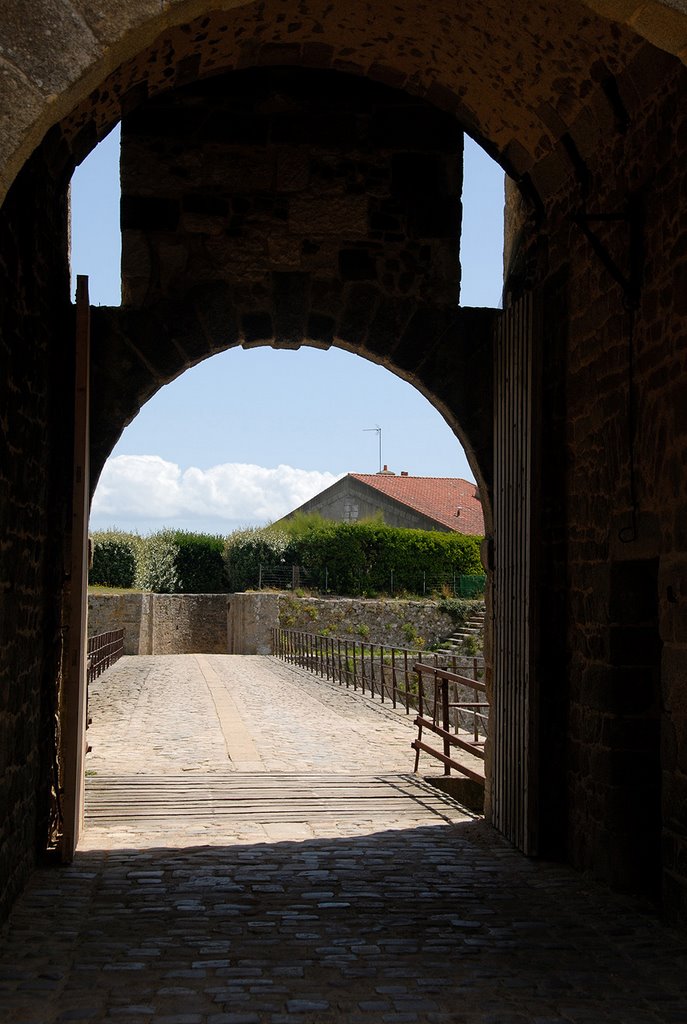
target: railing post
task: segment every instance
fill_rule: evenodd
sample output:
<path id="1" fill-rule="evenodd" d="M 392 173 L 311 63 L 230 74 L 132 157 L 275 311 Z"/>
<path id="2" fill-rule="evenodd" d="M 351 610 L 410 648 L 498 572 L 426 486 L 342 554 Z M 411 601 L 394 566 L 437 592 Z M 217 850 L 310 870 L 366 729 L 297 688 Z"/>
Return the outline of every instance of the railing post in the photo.
<path id="1" fill-rule="evenodd" d="M 381 702 L 384 703 L 385 699 L 385 676 L 384 653 L 384 647 L 380 643 L 380 688 Z"/>
<path id="2" fill-rule="evenodd" d="M 374 657 L 374 644 L 370 644 L 370 695 L 373 699 L 375 695 L 375 680 Z"/>
<path id="3" fill-rule="evenodd" d="M 441 685 L 442 721 L 443 729 L 448 732 L 450 729 L 448 680 L 442 678 Z M 448 739 L 444 737 L 443 744 L 443 750 L 446 757 L 451 757 L 451 745 Z M 451 772 L 450 765 L 445 763 L 444 766 L 444 775 L 449 776 Z M 436 675 L 435 677 L 435 686 L 436 684 Z"/>
<path id="4" fill-rule="evenodd" d="M 406 715 L 409 715 L 410 705 L 410 683 L 408 671 L 408 653 L 407 649 L 404 649 L 404 669 L 405 691 L 405 701 Z"/>
<path id="5" fill-rule="evenodd" d="M 421 672 L 417 671 L 416 673 L 418 680 L 418 713 L 420 717 L 423 717 L 424 711 L 424 703 L 423 680 L 423 676 Z"/>

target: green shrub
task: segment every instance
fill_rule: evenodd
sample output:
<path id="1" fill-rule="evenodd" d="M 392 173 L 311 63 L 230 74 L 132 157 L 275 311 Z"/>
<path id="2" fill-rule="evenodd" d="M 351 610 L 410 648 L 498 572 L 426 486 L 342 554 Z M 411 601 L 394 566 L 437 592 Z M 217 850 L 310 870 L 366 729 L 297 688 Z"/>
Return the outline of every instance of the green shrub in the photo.
<path id="1" fill-rule="evenodd" d="M 177 549 L 176 560 L 176 567 L 179 584 L 179 591 L 183 593 L 214 593 L 223 592 L 226 588 L 223 557 L 224 541 L 218 536 L 178 531 L 173 535 Z"/>
<path id="2" fill-rule="evenodd" d="M 231 591 L 242 591 L 258 585 L 260 565 L 272 567 L 284 563 L 287 544 L 286 534 L 272 528 L 247 528 L 233 533 L 226 538 L 223 551 L 225 573 L 228 586 Z"/>
<path id="3" fill-rule="evenodd" d="M 407 622 L 402 624 L 401 629 L 401 633 L 408 644 L 411 645 L 415 642 L 416 636 L 416 632 L 413 623 Z"/>
<path id="4" fill-rule="evenodd" d="M 175 531 L 167 529 L 148 536 L 142 540 L 139 556 L 137 561 L 136 584 L 140 589 L 157 593 L 175 593 L 180 591 L 180 582 L 177 567 L 178 548 Z"/>
<path id="5" fill-rule="evenodd" d="M 116 530 L 94 532 L 91 536 L 92 552 L 92 563 L 88 576 L 89 584 L 129 589 L 134 586 L 136 574 L 136 552 L 141 539 L 137 536 Z"/>
<path id="6" fill-rule="evenodd" d="M 464 624 L 472 613 L 483 611 L 484 605 L 482 600 L 451 597 L 442 597 L 439 602 L 439 607 L 450 616 L 454 624 L 457 626 Z"/>
<path id="7" fill-rule="evenodd" d="M 224 540 L 216 536 L 166 529 L 142 539 L 137 564 L 136 583 L 141 589 L 158 593 L 212 593 L 223 592 L 226 588 L 223 557 Z"/>

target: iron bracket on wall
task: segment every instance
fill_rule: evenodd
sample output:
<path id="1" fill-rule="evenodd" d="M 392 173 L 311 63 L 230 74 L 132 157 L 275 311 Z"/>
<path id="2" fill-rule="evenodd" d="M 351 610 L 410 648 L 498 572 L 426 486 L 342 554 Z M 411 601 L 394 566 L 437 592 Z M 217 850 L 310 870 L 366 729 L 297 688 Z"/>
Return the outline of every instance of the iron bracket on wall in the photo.
<path id="1" fill-rule="evenodd" d="M 603 213 L 591 214 L 583 210 L 573 218 L 582 231 L 600 260 L 611 276 L 622 288 L 626 307 L 630 310 L 637 310 L 639 306 L 644 261 L 642 201 L 638 194 L 629 198 L 623 210 L 615 213 Z M 625 273 L 616 261 L 606 245 L 594 230 L 593 226 L 602 223 L 625 223 L 629 231 L 629 273 Z"/>

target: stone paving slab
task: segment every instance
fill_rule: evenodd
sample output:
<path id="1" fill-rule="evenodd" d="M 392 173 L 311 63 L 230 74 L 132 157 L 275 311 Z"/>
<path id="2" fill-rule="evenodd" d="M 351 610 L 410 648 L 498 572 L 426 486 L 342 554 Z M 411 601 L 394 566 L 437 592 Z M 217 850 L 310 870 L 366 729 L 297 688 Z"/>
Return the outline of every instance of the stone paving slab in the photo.
<path id="1" fill-rule="evenodd" d="M 482 822 L 432 790 L 444 811 L 433 809 L 421 781 L 378 765 L 367 774 L 351 772 L 352 752 L 360 750 L 362 765 L 380 755 L 376 739 L 365 752 L 363 714 L 385 723 L 389 712 L 361 712 L 362 703 L 310 678 L 301 682 L 287 667 L 248 666 L 247 682 L 234 684 L 231 666 L 211 664 L 218 681 L 196 664 L 184 699 L 183 664 L 159 663 L 170 689 L 160 683 L 154 661 L 124 668 L 120 714 L 110 685 L 99 688 L 105 713 L 95 722 L 100 770 L 86 781 L 91 792 L 109 786 L 184 787 L 190 793 L 227 785 L 254 801 L 261 786 L 269 805 L 253 814 L 221 815 L 212 835 L 202 814 L 179 812 L 166 823 L 130 819 L 88 828 L 73 866 L 37 871 L 0 936 L 0 1024 L 64 1024 L 81 1021 L 108 1024 L 650 1024 L 687 1024 L 687 935 L 664 928 L 648 907 L 612 894 L 562 867 L 526 860 Z M 220 713 L 210 691 L 231 683 L 231 696 L 260 759 L 260 769 L 245 774 L 228 765 L 225 729 L 235 710 Z M 351 813 L 306 813 L 303 792 L 325 791 L 329 784 L 336 802 L 347 792 Z M 260 709 L 252 684 L 270 668 L 281 704 L 263 700 L 265 734 L 254 733 Z M 292 793 L 299 810 L 275 821 L 274 789 Z M 311 753 L 292 740 L 294 721 L 303 719 L 317 749 Z M 331 741 L 338 775 L 311 768 Z M 383 808 L 385 787 L 399 787 L 408 803 Z M 278 742 L 284 742 L 283 759 L 301 766 L 288 773 L 269 768 L 273 758 L 281 762 Z M 188 701 L 188 714 L 164 709 L 165 695 Z M 399 751 L 408 741 L 408 725 L 388 720 L 391 729 L 400 728 Z M 313 716 L 330 720 L 318 739 Z M 375 814 L 359 811 L 371 792 Z"/>

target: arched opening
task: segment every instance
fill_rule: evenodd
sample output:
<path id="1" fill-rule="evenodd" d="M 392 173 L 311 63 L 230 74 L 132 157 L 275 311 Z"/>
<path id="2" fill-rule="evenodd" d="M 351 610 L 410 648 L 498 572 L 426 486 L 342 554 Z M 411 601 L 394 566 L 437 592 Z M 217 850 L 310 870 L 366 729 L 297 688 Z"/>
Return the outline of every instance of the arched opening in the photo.
<path id="1" fill-rule="evenodd" d="M 377 217 L 376 223 L 381 224 L 386 216 L 387 227 L 389 231 L 388 221 L 392 221 L 398 229 L 393 233 L 395 237 L 387 239 L 381 236 L 381 228 L 376 228 L 377 237 L 372 239 L 372 247 L 374 252 L 384 253 L 384 245 L 379 243 L 388 243 L 391 249 L 391 255 L 388 260 L 389 268 L 388 278 L 393 282 L 393 276 L 391 272 L 391 257 L 393 257 L 396 264 L 396 271 L 401 270 L 405 267 L 405 275 L 406 281 L 402 284 L 401 299 L 404 292 L 413 294 L 415 272 L 412 257 L 412 247 L 418 248 L 418 239 L 425 239 L 423 246 L 429 250 L 433 242 L 438 249 L 441 239 L 447 237 L 457 248 L 459 240 L 454 227 L 454 233 L 444 233 L 445 229 L 443 224 L 431 223 L 431 201 L 426 202 L 429 209 L 424 215 L 428 223 L 415 225 L 413 232 L 404 241 L 402 232 L 404 228 L 406 215 L 402 210 L 403 197 L 407 192 L 408 185 L 418 182 L 405 180 L 409 174 L 409 167 L 418 177 L 418 169 L 425 162 L 430 164 L 430 170 L 434 179 L 439 179 L 437 168 L 437 158 L 433 154 L 433 148 L 440 146 L 440 139 L 436 138 L 436 146 L 428 145 L 426 136 L 418 145 L 412 138 L 405 143 L 411 147 L 412 158 L 406 161 L 406 166 L 395 159 L 393 143 L 388 140 L 393 137 L 394 128 L 390 129 L 383 124 L 381 144 L 374 137 L 370 128 L 373 116 L 381 120 L 399 116 L 398 106 L 400 101 L 391 95 L 388 90 L 377 88 L 377 92 L 383 99 L 368 99 L 367 101 L 373 112 L 372 118 L 369 110 L 358 112 L 359 121 L 363 121 L 363 129 L 358 131 L 362 137 L 358 139 L 358 145 L 352 144 L 349 137 L 345 157 L 349 165 L 341 169 L 346 175 L 351 176 L 351 166 L 357 161 L 362 165 L 363 158 L 375 164 L 375 190 L 372 198 L 379 200 L 379 205 L 385 204 L 385 208 L 382 212 L 373 209 L 369 215 L 372 228 L 372 218 Z M 324 268 L 324 279 L 327 283 L 327 273 L 333 274 L 336 279 L 337 270 L 342 277 L 344 288 L 348 288 L 349 293 L 353 291 L 357 280 L 357 275 L 352 276 L 352 281 L 349 280 L 351 271 L 345 272 L 351 261 L 351 254 L 356 251 L 350 249 L 351 243 L 344 240 L 339 243 L 339 249 L 334 251 L 334 261 L 330 256 L 321 261 L 320 266 Z M 376 338 L 376 321 L 368 329 L 368 342 L 360 354 L 368 354 L 372 351 L 378 360 L 383 364 L 385 354 L 383 344 L 386 340 L 388 345 L 393 347 L 400 338 L 393 338 L 386 325 L 386 337 Z M 380 307 L 384 298 L 383 289 L 379 281 L 380 275 L 373 266 L 369 265 L 362 268 L 367 271 L 360 280 L 372 282 L 364 295 L 373 307 Z M 237 193 L 244 209 L 252 203 L 257 205 L 258 201 L 253 194 L 255 190 L 252 175 L 244 175 L 243 181 L 238 182 L 233 178 L 229 178 L 231 195 Z M 334 197 L 335 204 L 337 199 L 336 182 L 337 171 L 335 161 L 342 162 L 343 158 L 341 154 L 337 153 L 333 140 L 328 136 L 326 143 L 325 159 L 329 161 L 326 170 L 327 181 L 336 183 L 327 185 Z M 289 81 L 295 79 L 297 84 L 300 77 L 291 72 L 288 76 L 282 71 L 278 76 L 278 92 L 275 97 L 279 108 L 289 110 L 289 96 L 288 91 L 289 85 L 293 91 L 294 85 Z M 324 248 L 333 246 L 331 226 L 326 223 L 320 225 L 315 232 L 316 240 L 306 240 L 309 249 L 316 252 L 319 247 Z M 225 198 L 222 204 L 222 198 L 217 196 L 217 192 L 221 185 L 221 178 L 216 169 L 211 169 L 211 161 L 204 161 L 207 171 L 212 175 L 214 187 L 214 208 L 217 213 L 225 213 L 229 202 L 234 200 Z M 321 159 L 321 140 L 318 147 L 316 140 L 316 132 L 313 139 L 312 132 L 310 137 L 306 139 L 308 148 L 307 159 L 315 164 Z M 292 119 L 296 124 L 291 130 L 303 149 L 303 140 L 301 136 L 303 132 L 302 115 L 298 110 L 294 111 L 292 99 L 292 108 L 289 112 Z M 254 80 L 260 82 L 260 88 L 265 93 L 261 97 L 261 102 L 265 105 L 274 101 L 275 88 L 273 84 L 268 88 L 260 79 L 266 79 L 266 75 Z M 202 179 L 196 181 L 195 186 L 197 192 L 194 203 L 196 207 L 203 204 L 203 188 L 208 185 Z M 336 383 L 335 396 L 341 396 L 339 400 L 346 401 L 346 388 L 339 374 L 335 373 Z M 353 244 L 358 246 L 363 256 L 363 232 L 358 224 L 353 228 L 354 238 Z M 256 154 L 246 154 L 246 145 L 244 142 L 239 158 L 245 162 L 250 159 L 256 162 L 264 159 L 261 152 L 256 159 Z M 139 181 L 142 177 L 140 155 L 141 143 L 141 133 L 137 135 L 136 150 L 138 159 L 136 172 Z M 235 288 L 242 279 L 242 268 L 232 267 L 232 276 L 231 285 Z M 364 190 L 364 176 L 358 171 L 357 180 L 353 182 L 355 189 L 353 195 L 360 196 L 360 189 Z M 296 194 L 297 202 L 304 204 L 302 194 L 307 181 L 307 172 L 301 174 L 306 180 L 300 184 L 300 192 L 298 187 L 292 189 Z M 287 156 L 293 161 L 299 156 L 303 162 L 304 153 L 298 153 L 296 144 L 291 142 Z M 299 228 L 292 225 L 291 233 L 292 253 L 299 240 Z M 266 201 L 265 196 L 270 189 L 265 187 L 264 176 L 259 187 L 260 201 L 264 205 Z M 155 187 L 155 183 L 161 177 L 154 171 L 148 179 L 148 189 L 152 191 Z M 394 194 L 394 190 L 389 183 L 394 173 L 402 180 L 402 188 L 397 186 Z M 140 334 L 134 346 L 140 356 L 141 349 L 140 343 L 148 344 Z M 319 88 L 310 85 L 308 92 L 324 91 L 324 86 L 320 79 L 317 84 Z M 212 227 L 206 222 L 207 233 L 212 237 L 216 237 L 218 227 Z M 453 194 L 457 184 L 446 181 L 441 183 L 444 189 L 451 189 Z M 226 269 L 220 265 L 214 268 L 213 273 L 221 277 Z M 499 211 L 503 202 L 503 190 L 497 197 L 495 201 Z M 189 144 L 184 147 L 186 155 L 192 154 L 195 145 Z M 237 382 L 228 379 L 226 383 L 229 390 L 237 386 Z M 129 324 L 135 324 L 135 309 L 134 312 L 129 311 Z M 289 339 L 291 346 L 296 347 L 299 343 L 298 337 Z M 275 143 L 272 148 L 276 151 L 276 161 L 280 160 L 280 151 Z M 231 136 L 231 126 L 226 123 L 224 129 L 230 139 Z M 333 342 L 341 344 L 344 339 L 338 334 L 335 341 L 333 332 Z M 405 245 L 405 249 L 400 248 L 400 255 L 394 252 L 394 243 L 397 250 L 399 244 Z M 341 230 L 341 216 L 335 225 L 338 234 Z M 460 215 L 460 200 L 456 197 L 454 203 Z M 454 127 L 453 122 L 445 121 L 446 127 L 453 131 Z M 278 310 L 274 310 L 273 322 L 278 324 Z M 221 337 L 219 334 L 216 346 L 219 351 L 222 346 Z M 277 231 L 270 233 L 270 244 L 274 241 Z M 330 287 L 330 296 L 336 296 L 336 287 Z M 112 376 L 112 367 L 106 367 L 108 379 Z M 456 254 L 452 253 L 450 257 L 450 262 L 455 264 Z M 250 244 L 253 241 L 247 231 L 248 243 L 243 239 L 244 244 Z M 458 181 L 460 186 L 460 168 L 456 166 Z M 402 316 L 398 324 L 402 331 L 404 323 Z M 182 294 L 185 287 L 175 289 L 178 294 Z M 475 319 L 481 315 L 481 311 L 476 310 L 474 314 Z M 454 224 L 457 210 L 453 209 L 452 217 Z M 242 83 L 244 94 L 248 91 L 245 82 Z M 426 157 L 423 153 L 429 147 L 430 155 Z M 231 156 L 237 160 L 237 153 L 232 150 Z M 221 93 L 221 83 L 217 80 L 216 85 Z M 178 311 L 181 307 L 181 303 L 176 302 L 175 306 Z M 266 321 L 270 321 L 271 316 L 269 312 L 265 317 Z M 151 355 L 148 351 L 147 361 L 153 361 Z M 278 265 L 273 255 L 270 262 Z M 379 262 L 383 256 L 375 256 L 375 260 Z M 364 314 L 363 308 L 358 315 L 361 319 Z M 208 104 L 212 111 L 212 100 L 208 100 Z M 366 263 L 371 264 L 375 261 L 369 258 Z M 154 248 L 160 240 L 156 239 L 153 243 Z M 306 115 L 310 119 L 312 112 L 308 111 Z M 268 158 L 274 161 L 274 152 Z M 168 237 L 166 245 L 173 244 Z M 154 308 L 160 304 L 154 299 Z M 274 343 L 281 342 L 282 338 L 277 338 Z M 391 148 L 391 155 L 384 152 Z M 303 87 L 299 85 L 299 92 L 303 92 Z M 269 128 L 274 132 L 274 126 L 270 124 Z M 160 230 L 160 224 L 152 230 Z M 255 344 L 258 339 L 249 339 Z M 269 343 L 271 339 L 265 339 L 264 343 Z M 284 144 L 284 138 L 277 140 Z M 133 205 L 129 196 L 129 206 Z M 342 246 L 345 258 L 342 259 Z M 125 260 L 126 258 L 126 239 L 125 241 Z M 312 80 L 312 74 L 306 77 Z M 154 197 L 148 194 L 148 200 Z M 140 237 L 136 241 L 140 246 Z M 198 260 L 192 261 L 198 266 Z M 381 112 L 379 108 L 380 101 L 382 106 Z M 334 265 L 334 272 L 331 266 L 332 261 Z M 275 272 L 272 266 L 270 273 Z M 258 409 L 261 404 L 258 398 Z M 154 257 L 150 263 L 156 262 Z M 498 296 L 500 288 L 495 292 Z M 323 187 L 320 182 L 317 187 Z M 342 275 L 342 265 L 345 270 Z M 359 350 L 359 344 L 354 347 Z M 179 153 L 175 145 L 174 150 Z M 502 263 L 500 257 L 497 262 Z M 246 102 L 243 96 L 241 101 Z M 426 260 L 430 254 L 425 255 Z M 259 261 L 254 257 L 255 263 Z M 329 83 L 328 88 L 333 88 Z M 311 177 L 316 176 L 311 172 Z M 353 347 L 349 342 L 348 347 Z M 228 231 L 224 226 L 228 237 Z M 310 254 L 306 249 L 306 255 Z M 487 312 L 487 318 L 491 314 Z M 301 316 L 305 323 L 305 317 Z M 185 102 L 182 97 L 181 103 Z M 332 393 L 331 387 L 328 392 Z M 221 165 L 221 155 L 219 159 Z"/>

